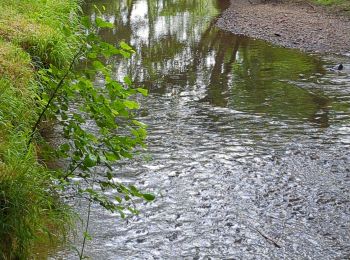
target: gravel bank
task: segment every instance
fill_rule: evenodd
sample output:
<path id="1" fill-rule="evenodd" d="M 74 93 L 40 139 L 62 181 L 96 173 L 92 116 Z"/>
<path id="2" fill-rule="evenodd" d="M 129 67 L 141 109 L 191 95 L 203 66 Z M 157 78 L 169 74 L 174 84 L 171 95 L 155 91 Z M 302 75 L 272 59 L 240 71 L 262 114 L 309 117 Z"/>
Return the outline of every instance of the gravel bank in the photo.
<path id="1" fill-rule="evenodd" d="M 224 29 L 236 34 L 244 35 L 268 41 L 275 44 L 290 48 L 295 48 L 314 52 L 344 54 L 350 56 L 350 18 L 327 12 L 321 8 L 305 4 L 292 2 L 284 3 L 258 3 L 246 0 L 231 0 L 231 6 L 222 14 L 217 23 L 220 28 Z"/>

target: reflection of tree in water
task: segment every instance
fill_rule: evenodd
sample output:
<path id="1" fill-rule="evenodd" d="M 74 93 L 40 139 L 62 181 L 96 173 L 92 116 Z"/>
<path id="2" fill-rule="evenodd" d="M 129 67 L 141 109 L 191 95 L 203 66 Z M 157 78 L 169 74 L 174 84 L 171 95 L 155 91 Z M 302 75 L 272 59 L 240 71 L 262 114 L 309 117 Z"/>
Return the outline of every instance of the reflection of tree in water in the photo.
<path id="1" fill-rule="evenodd" d="M 233 74 L 235 78 L 235 83 L 232 90 L 231 106 L 237 106 L 239 110 L 243 110 L 253 111 L 260 114 L 265 114 L 277 117 L 292 118 L 303 120 L 307 119 L 313 123 L 317 123 L 323 127 L 328 126 L 328 119 L 327 108 L 330 104 L 330 100 L 322 95 L 313 93 L 295 85 L 292 81 L 299 81 L 300 73 L 307 77 L 315 73 L 325 73 L 324 69 L 320 60 L 310 56 L 303 55 L 296 51 L 280 48 L 273 48 L 265 44 L 255 48 L 251 44 L 244 48 L 240 49 L 240 58 L 239 65 L 234 66 Z M 323 119 L 319 120 L 320 116 L 319 111 L 325 111 L 322 114 Z M 244 109 L 240 109 L 240 104 L 243 104 Z"/>
<path id="2" fill-rule="evenodd" d="M 205 60 L 205 55 L 208 53 L 215 53 L 213 60 L 213 65 L 210 72 L 208 71 L 210 76 L 207 83 L 207 96 L 201 100 L 203 101 L 207 101 L 218 106 L 227 106 L 227 99 L 222 93 L 227 93 L 230 87 L 230 83 L 229 82 L 232 77 L 232 64 L 235 63 L 238 50 L 240 46 L 245 44 L 247 39 L 245 38 L 237 37 L 222 31 L 218 31 L 215 27 L 215 23 L 213 21 L 203 35 L 202 40 L 199 42 L 193 64 L 193 69 L 198 71 L 201 61 Z"/>
<path id="3" fill-rule="evenodd" d="M 207 92 L 201 101 L 210 103 L 216 106 L 231 107 L 236 110 L 247 111 L 279 117 L 305 119 L 323 126 L 328 126 L 328 115 L 326 107 L 331 103 L 327 98 L 310 93 L 285 81 L 291 81 L 298 80 L 299 74 L 310 75 L 315 72 L 324 73 L 321 62 L 317 58 L 304 55 L 292 50 L 272 47 L 265 43 L 238 36 L 219 30 L 215 26 L 215 16 L 229 4 L 229 0 L 223 1 L 197 0 L 139 0 L 109 1 L 105 0 L 100 3 L 106 6 L 107 16 L 112 15 L 116 25 L 116 32 L 112 33 L 106 29 L 101 32 L 102 36 L 110 42 L 116 42 L 122 39 L 132 43 L 137 53 L 137 58 L 133 58 L 128 65 L 118 64 L 126 69 L 126 73 L 133 75 L 136 82 L 141 82 L 154 92 L 163 93 L 169 91 L 169 87 L 176 87 L 181 89 L 199 86 L 205 86 Z"/>

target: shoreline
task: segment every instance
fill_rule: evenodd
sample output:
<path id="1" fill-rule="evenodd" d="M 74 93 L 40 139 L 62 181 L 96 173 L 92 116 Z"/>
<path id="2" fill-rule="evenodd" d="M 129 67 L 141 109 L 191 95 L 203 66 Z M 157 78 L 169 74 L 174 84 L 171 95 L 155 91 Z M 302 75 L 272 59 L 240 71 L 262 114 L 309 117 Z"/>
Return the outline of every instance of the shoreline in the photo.
<path id="1" fill-rule="evenodd" d="M 28 147 L 28 142 L 34 124 L 40 113 L 40 108 L 44 101 L 40 79 L 40 69 L 47 68 L 52 64 L 58 69 L 65 70 L 73 56 L 78 43 L 79 19 L 79 0 L 41 1 L 30 0 L 24 1 L 12 1 L 0 0 L 0 7 L 2 11 L 0 15 L 0 102 L 0 211 L 0 221 L 2 225 L 0 229 L 0 259 L 28 259 L 36 256 L 37 248 L 63 242 L 67 231 L 71 225 L 72 214 L 69 207 L 60 201 L 54 191 L 55 185 L 52 180 L 55 173 L 46 166 L 40 158 L 40 154 L 45 151 L 39 140 Z M 62 26 L 63 22 L 67 27 Z"/>
<path id="2" fill-rule="evenodd" d="M 289 2 L 283 3 L 260 3 L 252 4 L 247 0 L 231 0 L 231 4 L 221 15 L 217 21 L 217 26 L 221 29 L 239 35 L 249 36 L 256 39 L 260 39 L 282 47 L 297 49 L 304 51 L 326 54 L 335 54 L 339 55 L 350 56 L 350 17 L 340 15 L 325 11 L 321 6 L 315 6 L 305 3 L 293 3 Z"/>

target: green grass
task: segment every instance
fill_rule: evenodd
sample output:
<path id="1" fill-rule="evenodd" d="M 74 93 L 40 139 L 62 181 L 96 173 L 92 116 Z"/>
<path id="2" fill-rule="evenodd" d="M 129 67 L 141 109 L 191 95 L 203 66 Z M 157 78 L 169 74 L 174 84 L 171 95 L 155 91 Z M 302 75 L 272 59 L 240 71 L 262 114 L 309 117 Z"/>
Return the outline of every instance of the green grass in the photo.
<path id="1" fill-rule="evenodd" d="M 32 121 L 36 115 L 33 109 L 34 99 L 30 96 L 31 92 L 24 88 L 18 88 L 12 79 L 1 78 L 0 81 L 0 259 L 26 259 L 30 256 L 31 250 L 35 243 L 41 242 L 45 239 L 48 243 L 52 237 L 62 235 L 67 227 L 66 223 L 69 222 L 69 212 L 50 191 L 52 187 L 51 178 L 51 172 L 43 166 L 38 163 L 36 159 L 36 151 L 32 149 L 28 151 L 26 145 L 28 134 Z M 18 57 L 27 56 L 18 49 Z M 17 48 L 14 47 L 13 53 L 17 53 Z M 15 81 L 18 85 L 20 81 Z"/>
<path id="2" fill-rule="evenodd" d="M 10 41 L 20 46 L 29 53 L 30 53 L 34 60 L 39 61 L 44 65 L 53 64 L 60 66 L 64 66 L 67 61 L 74 55 L 73 48 L 76 37 L 72 32 L 71 28 L 77 24 L 77 15 L 72 11 L 76 10 L 76 0 L 59 0 L 55 1 L 51 0 L 46 1 L 40 0 L 13 0 L 9 1 L 5 0 L 0 0 L 0 38 Z"/>
<path id="3" fill-rule="evenodd" d="M 325 5 L 340 5 L 344 4 L 348 2 L 348 0 L 313 0 L 314 2 Z"/>
<path id="4" fill-rule="evenodd" d="M 30 257 L 34 245 L 43 241 L 49 242 L 56 240 L 52 238 L 60 239 L 68 227 L 67 222 L 70 218 L 69 212 L 50 191 L 51 184 L 50 180 L 51 176 L 50 172 L 42 166 L 37 163 L 35 154 L 32 151 L 28 153 L 25 148 L 26 140 L 21 132 L 17 134 L 8 135 L 6 141 L 6 145 L 2 145 L 1 150 L 2 162 L 0 168 L 0 188 L 1 192 L 0 197 L 0 236 L 1 240 L 0 247 L 0 258 L 9 259 L 26 259 Z"/>
<path id="5" fill-rule="evenodd" d="M 312 2 L 317 4 L 325 6 L 330 8 L 334 11 L 341 11 L 345 13 L 350 14 L 350 1 L 348 0 L 312 0 Z"/>
<path id="6" fill-rule="evenodd" d="M 32 249 L 36 243 L 48 242 L 52 237 L 59 237 L 63 235 L 71 215 L 70 211 L 63 205 L 52 191 L 54 187 L 51 179 L 53 173 L 38 162 L 37 158 L 38 150 L 35 146 L 28 150 L 26 145 L 31 128 L 38 115 L 36 107 L 37 93 L 36 74 L 38 67 L 52 64 L 62 69 L 69 63 L 77 47 L 77 41 L 75 33 L 78 27 L 78 22 L 76 13 L 78 9 L 77 0 L 0 0 L 0 143 L 0 259 L 27 259 L 31 257 Z"/>

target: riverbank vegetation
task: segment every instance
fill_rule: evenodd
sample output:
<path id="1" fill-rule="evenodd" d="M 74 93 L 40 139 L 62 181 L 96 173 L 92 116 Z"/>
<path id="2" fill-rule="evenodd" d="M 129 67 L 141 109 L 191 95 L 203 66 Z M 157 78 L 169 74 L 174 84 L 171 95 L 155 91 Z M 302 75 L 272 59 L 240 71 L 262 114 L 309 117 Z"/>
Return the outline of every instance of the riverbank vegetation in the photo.
<path id="1" fill-rule="evenodd" d="M 62 234 L 70 214 L 66 207 L 59 203 L 53 192 L 52 174 L 44 165 L 37 163 L 38 151 L 35 145 L 27 149 L 27 141 L 33 124 L 38 116 L 37 111 L 38 93 L 39 85 L 37 79 L 37 69 L 53 64 L 59 68 L 64 68 L 72 58 L 77 42 L 74 34 L 67 32 L 77 30 L 77 19 L 78 3 L 74 0 L 50 0 L 46 1 L 26 0 L 0 0 L 0 72 L 1 76 L 0 83 L 0 259 L 26 259 L 30 255 L 33 245 L 37 242 L 47 241 L 56 235 Z"/>
<path id="2" fill-rule="evenodd" d="M 149 201 L 154 200 L 154 195 L 140 192 L 134 185 L 126 186 L 118 182 L 112 164 L 119 160 L 132 158 L 134 149 L 144 146 L 144 140 L 146 136 L 146 126 L 135 119 L 134 110 L 139 108 L 139 104 L 134 100 L 137 95 L 148 95 L 145 89 L 134 87 L 129 77 L 125 76 L 122 83 L 113 79 L 112 68 L 107 61 L 117 55 L 122 58 L 129 58 L 134 51 L 126 43 L 121 42 L 118 47 L 102 41 L 98 35 L 99 29 L 113 28 L 113 25 L 103 20 L 101 12 L 97 9 L 98 15 L 92 19 L 80 16 L 78 2 L 74 0 L 49 0 L 45 1 L 23 0 L 6 1 L 0 0 L 1 13 L 0 18 L 0 70 L 2 77 L 0 83 L 1 96 L 0 115 L 0 174 L 0 257 L 7 259 L 27 259 L 35 242 L 44 240 L 48 241 L 54 236 L 64 235 L 73 214 L 67 206 L 60 202 L 60 191 L 71 190 L 69 197 L 76 196 L 89 201 L 89 216 L 91 203 L 95 202 L 111 212 L 119 212 L 122 218 L 129 214 L 137 214 L 134 199 Z M 39 164 L 39 157 L 44 154 L 41 146 L 40 127 L 45 119 L 53 120 L 60 129 L 60 146 L 50 151 L 50 157 L 65 159 L 66 168 L 54 171 L 49 170 L 43 163 Z M 84 256 L 85 241 L 88 236 L 87 223 L 82 248 L 78 253 L 81 260 Z M 108 189 L 113 189 L 118 196 L 111 198 L 103 193 Z M 97 169 L 102 166 L 109 171 L 98 174 Z M 103 84 L 95 87 L 96 78 L 102 80 Z M 78 61 L 81 61 L 77 70 Z"/>
<path id="3" fill-rule="evenodd" d="M 350 7 L 350 5 L 349 1 L 345 0 L 311 0 L 314 2 L 322 5 L 330 6 L 334 6 L 345 7 L 343 8 L 347 7 Z"/>
<path id="4" fill-rule="evenodd" d="M 311 0 L 312 3 L 327 7 L 327 8 L 331 8 L 334 11 L 339 11 L 343 12 L 348 15 L 350 15 L 350 1 L 346 0 Z"/>

